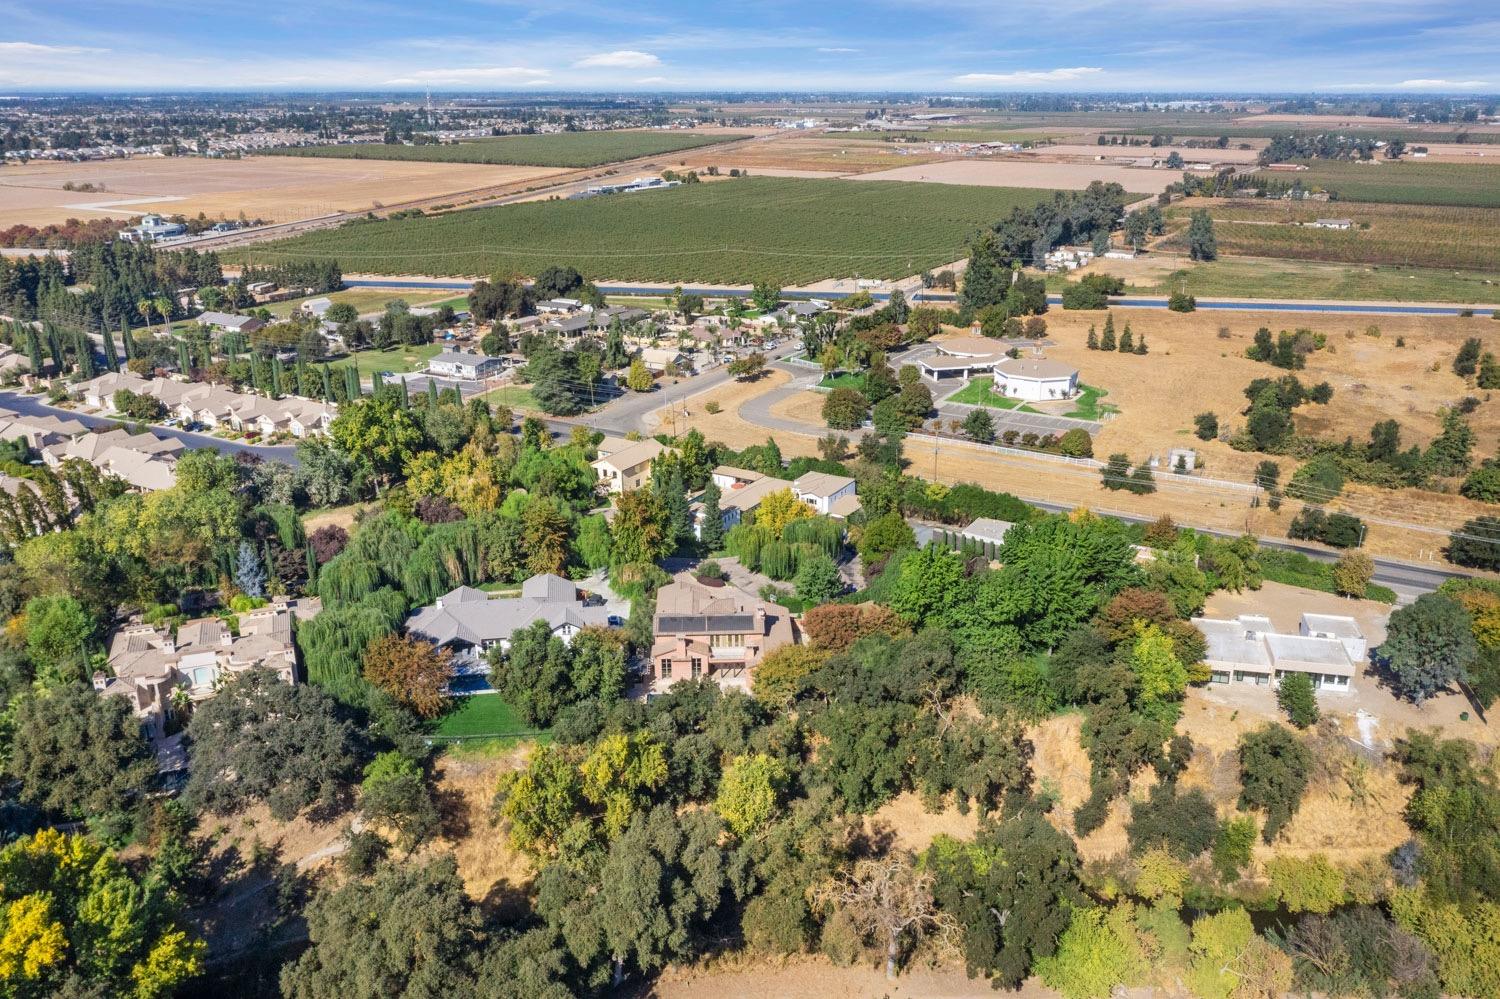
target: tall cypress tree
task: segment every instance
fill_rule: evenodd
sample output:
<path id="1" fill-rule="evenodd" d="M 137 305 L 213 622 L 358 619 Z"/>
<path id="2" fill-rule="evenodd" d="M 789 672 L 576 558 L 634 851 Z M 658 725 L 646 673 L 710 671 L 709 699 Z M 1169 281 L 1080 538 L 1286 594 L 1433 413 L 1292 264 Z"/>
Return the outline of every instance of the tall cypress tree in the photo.
<path id="1" fill-rule="evenodd" d="M 721 491 L 718 485 L 710 478 L 701 496 L 702 511 L 701 516 L 700 539 L 705 550 L 712 552 L 722 548 L 724 535 L 722 520 Z"/>
<path id="2" fill-rule="evenodd" d="M 114 339 L 114 331 L 107 326 L 103 326 L 102 331 L 104 354 L 106 368 L 111 372 L 119 370 L 119 362 Z"/>
<path id="3" fill-rule="evenodd" d="M 126 361 L 133 359 L 136 355 L 136 351 L 132 332 L 128 320 L 122 318 L 122 345 Z"/>
<path id="4" fill-rule="evenodd" d="M 273 355 L 271 362 L 270 383 L 270 394 L 272 398 L 280 398 L 283 393 L 284 379 L 283 366 L 279 356 Z"/>
<path id="5" fill-rule="evenodd" d="M 428 407 L 429 411 L 436 410 L 439 401 L 438 394 L 438 389 L 435 380 L 429 377 L 427 384 L 427 391 Z"/>
<path id="6" fill-rule="evenodd" d="M 187 343 L 180 339 L 177 342 L 178 363 L 180 372 L 185 376 L 189 375 L 192 367 Z"/>
<path id="7" fill-rule="evenodd" d="M 322 397 L 325 402 L 331 402 L 335 401 L 331 372 L 326 360 L 321 367 L 321 385 Z"/>
<path id="8" fill-rule="evenodd" d="M 410 406 L 410 402 L 408 386 L 406 380 L 403 378 L 398 381 L 399 387 L 399 402 L 402 410 L 409 410 Z"/>

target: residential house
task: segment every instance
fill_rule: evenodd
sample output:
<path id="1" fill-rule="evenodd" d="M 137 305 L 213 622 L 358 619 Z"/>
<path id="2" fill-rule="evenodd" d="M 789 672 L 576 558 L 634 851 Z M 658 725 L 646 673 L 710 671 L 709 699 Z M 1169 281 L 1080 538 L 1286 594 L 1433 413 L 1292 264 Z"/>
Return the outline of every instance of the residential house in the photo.
<path id="1" fill-rule="evenodd" d="M 161 215 L 147 214 L 134 226 L 119 231 L 118 235 L 120 239 L 129 242 L 150 243 L 165 239 L 187 235 L 187 224 L 167 221 Z"/>
<path id="2" fill-rule="evenodd" d="M 649 484 L 652 461 L 667 449 L 656 441 L 650 439 L 634 442 L 616 438 L 606 438 L 598 447 L 598 458 L 592 462 L 600 483 L 608 493 L 615 494 L 639 489 Z"/>
<path id="3" fill-rule="evenodd" d="M 315 317 L 320 319 L 324 317 L 328 310 L 334 303 L 330 297 L 324 296 L 306 300 L 298 306 L 298 310 L 306 316 Z"/>
<path id="4" fill-rule="evenodd" d="M 454 693 L 488 693 L 486 652 L 493 647 L 508 649 L 513 633 L 542 619 L 560 639 L 568 643 L 583 627 L 610 625 L 608 608 L 586 602 L 573 582 L 552 574 L 539 574 L 523 582 L 520 598 L 497 597 L 480 589 L 461 586 L 441 596 L 434 604 L 416 611 L 407 621 L 407 635 L 429 641 L 454 653 Z"/>
<path id="5" fill-rule="evenodd" d="M 720 489 L 720 511 L 722 527 L 727 530 L 738 524 L 771 493 L 791 488 L 791 483 L 785 480 L 767 476 L 755 471 L 727 466 L 718 466 L 711 474 L 711 479 Z M 702 537 L 704 507 L 701 500 L 690 505 L 695 537 Z"/>
<path id="6" fill-rule="evenodd" d="M 587 333 L 593 329 L 593 318 L 585 313 L 577 315 L 561 315 L 546 322 L 542 328 L 545 331 L 557 334 L 566 337 L 576 337 Z"/>
<path id="7" fill-rule="evenodd" d="M 761 599 L 720 580 L 699 580 L 689 572 L 681 572 L 658 591 L 646 694 L 660 694 L 680 680 L 706 678 L 726 689 L 750 690 L 754 669 L 770 651 L 798 641 L 798 632 L 790 612 L 784 607 Z"/>
<path id="8" fill-rule="evenodd" d="M 175 717 L 174 694 L 179 688 L 194 702 L 211 698 L 224 680 L 259 667 L 273 670 L 284 683 L 296 682 L 296 649 L 293 639 L 292 612 L 289 603 L 281 601 L 239 615 L 237 637 L 222 618 L 211 617 L 185 621 L 175 632 L 137 621 L 113 633 L 108 646 L 108 664 L 113 675 L 97 672 L 92 683 L 99 693 L 125 697 L 151 739 L 163 739 L 168 721 Z"/>
<path id="9" fill-rule="evenodd" d="M 1320 218 L 1311 223 L 1311 227 L 1323 229 L 1346 230 L 1353 228 L 1353 223 L 1351 219 L 1345 218 Z"/>
<path id="10" fill-rule="evenodd" d="M 256 317 L 231 314 L 214 311 L 204 311 L 195 320 L 200 323 L 222 331 L 230 332 L 251 333 L 264 328 L 266 322 Z"/>
<path id="11" fill-rule="evenodd" d="M 451 350 L 444 350 L 429 361 L 427 368 L 428 373 L 437 376 L 467 380 L 478 380 L 491 377 L 499 373 L 505 363 L 503 358 L 486 356 L 475 352 Z"/>
<path id="12" fill-rule="evenodd" d="M 1004 541 L 1005 536 L 1014 523 L 992 518 L 977 518 L 959 532 L 960 540 L 978 544 L 988 550 L 999 547 Z"/>
<path id="13" fill-rule="evenodd" d="M 576 299 L 564 298 L 556 298 L 537 303 L 536 308 L 537 312 L 543 314 L 567 314 L 579 311 L 582 307 L 582 302 Z"/>
<path id="14" fill-rule="evenodd" d="M 645 347 L 640 352 L 640 357 L 644 365 L 649 371 L 659 374 L 670 370 L 681 370 L 689 366 L 690 360 L 686 354 L 675 348 L 667 348 Z"/>
<path id="15" fill-rule="evenodd" d="M 1034 402 L 1072 398 L 1078 391 L 1078 370 L 1068 365 L 1038 357 L 1009 358 L 995 342 L 975 337 L 961 337 L 935 343 L 938 353 L 919 359 L 918 364 L 925 376 L 938 380 L 955 376 L 970 377 L 984 372 L 993 377 L 993 391 L 1003 396 Z"/>
<path id="16" fill-rule="evenodd" d="M 1260 686 L 1277 686 L 1283 677 L 1292 671 L 1309 675 L 1317 691 L 1349 692 L 1359 665 L 1367 655 L 1364 636 L 1353 618 L 1335 615 L 1303 614 L 1297 634 L 1278 632 L 1268 617 L 1244 614 L 1231 619 L 1193 618 L 1193 622 L 1208 640 L 1205 661 L 1210 668 L 1212 683 L 1248 683 Z"/>
<path id="17" fill-rule="evenodd" d="M 11 410 L 0 409 L 0 440 L 11 440 L 24 439 L 31 448 L 38 449 L 62 442 L 87 431 L 87 427 L 78 420 L 47 415 L 23 415 Z"/>
<path id="18" fill-rule="evenodd" d="M 811 507 L 816 514 L 844 519 L 862 508 L 856 496 L 856 484 L 853 478 L 822 472 L 811 471 L 803 474 L 790 484 L 796 498 Z"/>
<path id="19" fill-rule="evenodd" d="M 83 460 L 95 466 L 102 474 L 119 478 L 136 490 L 149 491 L 171 488 L 175 483 L 175 465 L 186 446 L 180 439 L 162 437 L 150 432 L 132 434 L 122 428 L 101 433 L 86 433 L 42 449 L 42 457 L 45 463 L 54 468 L 71 459 Z"/>

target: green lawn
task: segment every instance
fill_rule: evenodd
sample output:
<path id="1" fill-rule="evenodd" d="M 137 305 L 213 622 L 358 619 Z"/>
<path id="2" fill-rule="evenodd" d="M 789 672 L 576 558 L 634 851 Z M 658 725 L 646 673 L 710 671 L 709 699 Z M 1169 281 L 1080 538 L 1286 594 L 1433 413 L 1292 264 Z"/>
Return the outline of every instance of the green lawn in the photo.
<path id="1" fill-rule="evenodd" d="M 1074 409 L 1062 415 L 1070 418 L 1097 421 L 1107 414 L 1119 413 L 1119 408 L 1111 404 L 1102 402 L 1102 397 L 1108 394 L 1107 390 L 1079 383 L 1080 394 L 1075 401 Z"/>
<path id="2" fill-rule="evenodd" d="M 952 402 L 1027 413 L 1035 413 L 1039 411 L 1018 400 L 1000 395 L 993 391 L 993 379 L 988 376 L 979 376 L 970 380 L 966 387 L 946 400 Z"/>
<path id="3" fill-rule="evenodd" d="M 818 387 L 829 389 L 844 388 L 863 389 L 863 377 L 859 374 L 848 372 L 843 372 L 830 376 L 826 376 L 819 382 Z"/>
<path id="4" fill-rule="evenodd" d="M 570 264 L 595 279 L 748 285 L 764 279 L 788 288 L 838 276 L 889 279 L 940 266 L 964 256 L 969 239 L 1017 207 L 1051 199 L 1050 190 L 878 181 L 755 177 L 605 198 L 532 202 L 415 218 L 353 222 L 337 228 L 230 251 L 224 258 L 265 263 L 333 257 L 348 271 L 470 276 L 499 272 L 533 274 L 552 264 Z"/>
<path id="5" fill-rule="evenodd" d="M 286 300 L 269 304 L 265 307 L 277 318 L 287 318 L 294 309 L 310 299 L 326 297 L 336 303 L 343 302 L 351 304 L 361 313 L 383 311 L 387 303 L 400 299 L 413 306 L 437 306 L 448 300 L 457 310 L 459 301 L 466 304 L 466 298 L 433 300 L 434 292 L 409 289 L 380 289 L 359 288 Z"/>
<path id="6" fill-rule="evenodd" d="M 389 371 L 395 373 L 411 373 L 425 368 L 428 361 L 442 350 L 442 345 L 433 343 L 417 346 L 401 346 L 387 350 L 368 350 L 356 352 L 334 364 L 335 368 L 354 364 L 362 378 L 368 378 L 378 371 Z"/>
<path id="7" fill-rule="evenodd" d="M 395 144 L 341 145 L 276 149 L 265 151 L 277 155 L 345 159 L 357 159 L 585 168 L 646 156 L 683 151 L 749 137 L 738 133 L 708 134 L 662 131 L 625 131 L 621 130 L 519 135 L 468 140 L 455 144 L 410 146 Z"/>
<path id="8" fill-rule="evenodd" d="M 521 386 L 504 386 L 485 393 L 480 397 L 492 406 L 504 406 L 511 409 L 527 409 L 534 410 L 538 408 L 537 404 L 529 388 Z"/>
<path id="9" fill-rule="evenodd" d="M 431 726 L 431 735 L 436 738 L 520 737 L 538 734 L 535 730 L 525 724 L 514 709 L 497 694 L 479 694 L 455 699 L 455 706 Z"/>

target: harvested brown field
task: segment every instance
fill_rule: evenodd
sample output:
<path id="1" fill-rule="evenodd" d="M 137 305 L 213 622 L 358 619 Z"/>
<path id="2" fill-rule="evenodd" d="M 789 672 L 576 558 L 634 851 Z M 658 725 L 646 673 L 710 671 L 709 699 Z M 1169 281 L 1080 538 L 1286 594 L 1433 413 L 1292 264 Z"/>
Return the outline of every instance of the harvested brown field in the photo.
<path id="1" fill-rule="evenodd" d="M 850 174 L 889 169 L 897 165 L 928 162 L 944 158 L 937 154 L 912 150 L 902 153 L 902 145 L 853 140 L 848 136 L 792 133 L 757 142 L 741 144 L 730 150 L 701 149 L 675 154 L 687 165 L 701 170 L 712 164 L 725 174 L 732 167 L 773 176 L 782 170 L 814 171 L 820 174 Z"/>
<path id="2" fill-rule="evenodd" d="M 560 173 L 554 169 L 518 166 L 487 166 L 434 163 L 270 157 L 224 160 L 145 157 L 93 163 L 48 163 L 0 169 L 0 228 L 19 223 L 41 225 L 76 218 L 135 216 L 149 211 L 232 219 L 241 215 L 273 221 L 290 221 L 344 211 L 360 211 L 421 198 L 538 179 Z M 102 185 L 103 191 L 63 191 L 62 185 L 68 183 Z"/>
<path id="3" fill-rule="evenodd" d="M 1059 144 L 1035 147 L 1020 154 L 1034 159 L 1082 161 L 1092 162 L 1098 157 L 1103 157 L 1106 164 L 1112 165 L 1116 158 L 1152 157 L 1164 159 L 1175 151 L 1187 162 L 1200 162 L 1250 164 L 1256 162 L 1259 148 L 1266 144 L 1264 140 L 1249 140 L 1245 144 L 1253 147 L 1248 149 L 1235 148 L 1239 143 L 1235 143 L 1229 148 L 1198 148 L 1180 145 L 1151 147 L 1147 146 L 1134 146 L 1071 144 Z"/>
<path id="4" fill-rule="evenodd" d="M 1109 163 L 1036 162 L 1029 158 L 1006 158 L 964 159 L 918 165 L 908 165 L 861 175 L 852 179 L 916 181 L 950 184 L 1030 188 L 1082 189 L 1095 180 L 1120 183 L 1129 193 L 1157 194 L 1181 178 L 1179 171 L 1127 167 Z"/>

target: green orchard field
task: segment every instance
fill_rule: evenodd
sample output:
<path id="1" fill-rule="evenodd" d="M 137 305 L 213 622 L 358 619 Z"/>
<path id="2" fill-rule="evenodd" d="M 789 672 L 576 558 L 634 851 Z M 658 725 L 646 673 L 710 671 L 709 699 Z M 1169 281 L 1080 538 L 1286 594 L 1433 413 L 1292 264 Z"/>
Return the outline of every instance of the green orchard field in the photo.
<path id="1" fill-rule="evenodd" d="M 341 145 L 285 148 L 267 151 L 275 155 L 347 159 L 397 160 L 472 164 L 586 168 L 639 157 L 683 151 L 749 137 L 742 134 L 704 134 L 662 131 L 587 131 L 511 136 L 469 140 L 454 144 L 408 146 L 395 144 Z"/>
<path id="2" fill-rule="evenodd" d="M 835 277 L 896 278 L 947 265 L 965 255 L 969 238 L 1008 214 L 1012 208 L 1052 198 L 1054 191 L 921 183 L 753 177 L 581 200 L 552 200 L 387 221 L 364 221 L 226 253 L 226 260 L 262 262 L 335 257 L 347 273 L 483 276 L 498 273 L 534 274 L 550 265 L 571 265 L 595 280 L 745 284 L 766 280 L 793 287 Z"/>
<path id="3" fill-rule="evenodd" d="M 1500 207 L 1500 164 L 1434 163 L 1409 160 L 1380 162 L 1378 166 L 1361 165 L 1348 161 L 1319 160 L 1307 162 L 1308 171 L 1272 174 L 1281 181 L 1299 181 L 1307 188 L 1325 188 L 1336 193 L 1341 201 L 1483 207 Z M 1328 215 L 1339 215 L 1337 205 L 1328 205 Z"/>

